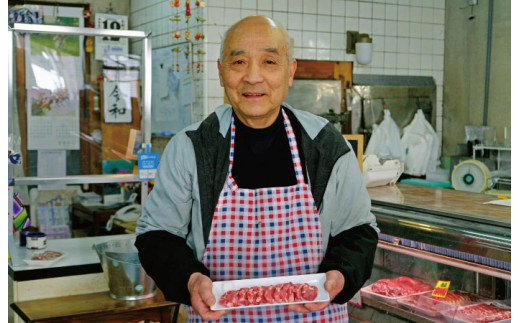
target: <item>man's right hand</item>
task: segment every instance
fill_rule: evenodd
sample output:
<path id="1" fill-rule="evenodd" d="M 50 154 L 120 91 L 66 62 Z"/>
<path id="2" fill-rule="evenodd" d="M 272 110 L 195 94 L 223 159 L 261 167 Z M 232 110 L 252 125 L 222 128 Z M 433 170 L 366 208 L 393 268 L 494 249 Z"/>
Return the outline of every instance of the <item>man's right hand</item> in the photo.
<path id="1" fill-rule="evenodd" d="M 191 297 L 191 304 L 195 312 L 205 321 L 210 321 L 219 319 L 222 316 L 228 312 L 224 311 L 213 311 L 209 308 L 216 303 L 216 299 L 212 292 L 212 281 L 209 277 L 198 272 L 191 274 L 188 283 L 188 289 L 190 293 Z"/>

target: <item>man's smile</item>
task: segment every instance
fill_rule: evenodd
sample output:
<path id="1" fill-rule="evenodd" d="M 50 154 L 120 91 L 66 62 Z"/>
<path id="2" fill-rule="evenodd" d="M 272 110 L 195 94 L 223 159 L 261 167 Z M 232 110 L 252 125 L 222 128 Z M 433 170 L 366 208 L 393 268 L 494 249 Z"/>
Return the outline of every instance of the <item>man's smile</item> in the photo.
<path id="1" fill-rule="evenodd" d="M 247 92 L 243 93 L 243 97 L 244 96 L 248 98 L 256 98 L 264 96 L 264 94 L 263 93 L 251 92 Z"/>

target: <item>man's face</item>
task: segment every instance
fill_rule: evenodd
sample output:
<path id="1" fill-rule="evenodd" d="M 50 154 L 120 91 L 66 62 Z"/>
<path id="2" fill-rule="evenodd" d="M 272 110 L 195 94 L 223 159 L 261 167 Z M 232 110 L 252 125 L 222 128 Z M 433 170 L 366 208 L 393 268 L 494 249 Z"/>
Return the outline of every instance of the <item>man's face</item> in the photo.
<path id="1" fill-rule="evenodd" d="M 278 115 L 280 106 L 286 97 L 296 69 L 296 60 L 289 64 L 287 42 L 284 38 L 283 33 L 263 17 L 251 17 L 245 19 L 229 32 L 222 56 L 222 64 L 218 62 L 220 83 L 224 88 L 232 106 L 239 119 L 245 124 L 253 128 L 264 128 L 272 124 Z"/>

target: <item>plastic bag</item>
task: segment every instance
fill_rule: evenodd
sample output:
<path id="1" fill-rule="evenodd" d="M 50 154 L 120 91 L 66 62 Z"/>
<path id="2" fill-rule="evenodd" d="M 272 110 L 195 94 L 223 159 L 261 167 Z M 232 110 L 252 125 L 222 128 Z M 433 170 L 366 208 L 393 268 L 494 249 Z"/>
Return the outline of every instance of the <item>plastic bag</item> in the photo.
<path id="1" fill-rule="evenodd" d="M 396 159 L 387 160 L 382 163 L 376 155 L 365 155 L 363 162 L 363 176 L 366 187 L 372 187 L 385 185 L 390 184 L 395 184 L 399 178 L 403 171 L 404 166 L 402 162 Z"/>
<path id="2" fill-rule="evenodd" d="M 411 123 L 403 129 L 403 135 L 401 139 L 401 142 L 405 150 L 405 162 L 404 173 L 409 175 L 420 176 L 425 175 L 429 171 L 435 170 L 439 154 L 439 149 L 440 141 L 435 131 L 425 118 L 423 112 L 419 109 L 416 113 Z"/>
<path id="3" fill-rule="evenodd" d="M 384 112 L 384 120 L 378 125 L 373 124 L 373 132 L 367 146 L 365 154 L 368 155 L 376 155 L 380 158 L 389 159 L 398 159 L 404 163 L 405 157 L 405 152 L 401 142 L 400 129 L 392 118 L 389 110 L 385 109 Z"/>

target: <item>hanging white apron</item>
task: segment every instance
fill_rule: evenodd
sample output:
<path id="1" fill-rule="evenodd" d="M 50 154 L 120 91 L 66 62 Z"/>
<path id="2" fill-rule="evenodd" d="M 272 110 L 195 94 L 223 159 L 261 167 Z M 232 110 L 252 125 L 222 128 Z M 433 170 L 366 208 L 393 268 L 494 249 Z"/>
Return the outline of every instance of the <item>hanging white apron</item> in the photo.
<path id="1" fill-rule="evenodd" d="M 240 189 L 232 177 L 235 135 L 235 128 L 233 118 L 231 124 L 231 143 L 228 176 L 214 212 L 211 231 L 202 262 L 207 266 L 211 273 L 211 278 L 216 281 L 308 274 L 316 273 L 324 255 L 320 221 L 310 189 L 305 182 L 295 136 L 288 117 L 282 109 L 286 132 L 288 136 L 297 182 L 295 186 L 251 189 Z M 322 311 L 303 314 L 291 311 L 285 306 L 268 306 L 234 310 L 222 317 L 218 322 L 348 322 L 347 305 L 331 304 Z M 188 322 L 202 322 L 200 317 L 188 306 Z"/>

